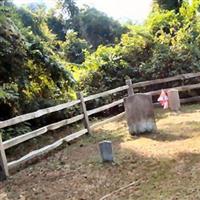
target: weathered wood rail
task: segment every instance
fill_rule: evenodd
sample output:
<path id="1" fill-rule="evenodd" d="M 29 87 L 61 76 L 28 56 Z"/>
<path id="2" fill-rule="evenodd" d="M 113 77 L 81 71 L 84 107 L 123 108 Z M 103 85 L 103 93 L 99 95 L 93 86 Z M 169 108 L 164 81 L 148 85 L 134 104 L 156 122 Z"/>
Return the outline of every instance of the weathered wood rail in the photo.
<path id="1" fill-rule="evenodd" d="M 15 117 L 4 121 L 0 121 L 0 129 L 4 128 L 24 122 L 30 120 L 38 118 L 48 114 L 66 109 L 79 104 L 82 114 L 45 126 L 38 129 L 22 135 L 16 137 L 3 142 L 0 131 L 0 179 L 2 180 L 6 179 L 9 175 L 9 170 L 15 167 L 19 166 L 28 161 L 32 159 L 42 155 L 56 148 L 61 145 L 64 141 L 69 142 L 83 135 L 92 133 L 91 129 L 96 126 L 94 125 L 96 124 L 90 125 L 89 118 L 90 116 L 121 104 L 123 103 L 123 98 L 108 104 L 91 110 L 87 110 L 85 102 L 93 100 L 98 98 L 103 97 L 116 93 L 127 90 L 128 95 L 134 94 L 133 89 L 158 84 L 181 80 L 181 81 L 193 78 L 200 77 L 200 72 L 196 73 L 189 73 L 167 78 L 141 82 L 132 84 L 131 80 L 126 80 L 126 85 L 113 89 L 100 93 L 84 97 L 82 93 L 77 94 L 78 99 L 77 100 L 55 106 L 39 110 L 35 112 L 30 113 Z M 8 163 L 7 160 L 5 150 L 26 141 L 46 133 L 50 130 L 55 130 L 67 125 L 74 123 L 81 120 L 85 123 L 84 124 L 85 128 L 77 132 L 67 136 L 51 144 L 40 149 L 31 152 L 19 159 Z M 189 85 L 184 85 L 176 87 L 180 92 L 200 88 L 200 83 Z M 180 100 L 182 103 L 194 101 L 200 101 L 200 96 Z M 146 94 L 155 95 L 159 95 L 161 90 L 152 91 L 146 92 Z M 170 89 L 169 87 L 165 89 Z M 117 117 L 122 116 L 118 115 Z"/>

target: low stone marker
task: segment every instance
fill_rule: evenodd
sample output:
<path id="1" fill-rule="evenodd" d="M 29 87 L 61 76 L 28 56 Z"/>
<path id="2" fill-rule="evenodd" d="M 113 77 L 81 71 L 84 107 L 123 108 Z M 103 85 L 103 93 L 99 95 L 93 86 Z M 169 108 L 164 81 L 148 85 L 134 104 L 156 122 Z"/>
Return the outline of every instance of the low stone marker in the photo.
<path id="1" fill-rule="evenodd" d="M 102 161 L 105 162 L 113 162 L 113 158 L 112 147 L 112 143 L 111 141 L 107 141 L 105 140 L 99 143 L 99 147 L 101 155 Z"/>
<path id="2" fill-rule="evenodd" d="M 181 106 L 180 107 L 180 102 L 179 93 L 177 89 L 170 89 L 169 91 L 168 89 L 167 95 L 168 93 L 169 108 L 173 111 L 177 112 L 179 111 Z"/>
<path id="3" fill-rule="evenodd" d="M 129 133 L 132 135 L 138 135 L 142 133 L 153 132 L 155 132 L 157 129 L 155 121 L 154 112 L 151 95 L 143 94 L 135 94 L 124 99 L 124 103 L 126 116 L 129 129 Z"/>

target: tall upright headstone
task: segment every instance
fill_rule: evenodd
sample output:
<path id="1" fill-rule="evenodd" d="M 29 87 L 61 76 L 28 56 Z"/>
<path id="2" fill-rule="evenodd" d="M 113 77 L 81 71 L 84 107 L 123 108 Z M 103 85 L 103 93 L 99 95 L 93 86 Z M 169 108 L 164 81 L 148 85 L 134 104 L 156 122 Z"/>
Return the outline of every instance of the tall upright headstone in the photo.
<path id="1" fill-rule="evenodd" d="M 180 105 L 180 100 L 179 93 L 177 89 L 170 89 L 169 91 L 168 89 L 167 95 L 168 93 L 169 108 L 173 111 L 177 112 L 179 111 L 181 106 Z"/>
<path id="2" fill-rule="evenodd" d="M 126 116 L 130 134 L 134 135 L 138 135 L 142 133 L 153 132 L 155 132 L 157 128 L 156 125 L 155 121 L 154 112 L 151 95 L 143 94 L 135 94 L 124 99 L 124 103 Z"/>

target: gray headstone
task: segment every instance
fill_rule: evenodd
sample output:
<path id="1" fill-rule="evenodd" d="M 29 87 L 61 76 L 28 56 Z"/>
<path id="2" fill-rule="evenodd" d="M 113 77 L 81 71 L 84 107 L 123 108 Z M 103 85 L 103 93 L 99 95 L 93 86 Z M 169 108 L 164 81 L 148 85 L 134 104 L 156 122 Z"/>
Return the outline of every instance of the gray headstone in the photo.
<path id="1" fill-rule="evenodd" d="M 169 107 L 172 111 L 178 112 L 179 111 L 181 106 L 180 107 L 180 102 L 179 93 L 177 89 L 171 89 L 166 93 L 168 93 Z"/>
<path id="2" fill-rule="evenodd" d="M 113 160 L 112 146 L 112 142 L 110 141 L 103 141 L 99 143 L 99 145 L 101 156 L 103 162 L 112 162 Z"/>
<path id="3" fill-rule="evenodd" d="M 137 135 L 143 133 L 151 132 L 155 132 L 157 128 L 156 127 L 154 112 L 151 95 L 141 94 L 135 94 L 124 99 L 124 103 L 126 116 L 129 129 L 129 133 L 133 135 Z"/>

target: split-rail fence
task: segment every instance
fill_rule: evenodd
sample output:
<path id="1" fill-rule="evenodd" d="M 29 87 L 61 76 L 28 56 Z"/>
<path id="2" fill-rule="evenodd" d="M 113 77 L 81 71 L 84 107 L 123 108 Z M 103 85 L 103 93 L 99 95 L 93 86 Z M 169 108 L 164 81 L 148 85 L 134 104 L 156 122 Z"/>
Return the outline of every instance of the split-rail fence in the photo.
<path id="1" fill-rule="evenodd" d="M 96 124 L 90 126 L 89 118 L 90 116 L 103 111 L 119 105 L 123 103 L 123 98 L 108 104 L 91 110 L 87 110 L 85 103 L 92 100 L 109 95 L 123 91 L 127 90 L 128 95 L 134 94 L 134 88 L 138 88 L 166 83 L 174 81 L 183 81 L 189 79 L 200 77 L 200 72 L 196 73 L 189 73 L 163 79 L 159 79 L 141 82 L 132 84 L 132 80 L 126 80 L 126 85 L 120 87 L 96 94 L 84 97 L 82 92 L 78 93 L 76 100 L 55 106 L 39 110 L 35 112 L 30 113 L 15 117 L 4 121 L 0 121 L 0 129 L 8 127 L 14 125 L 43 116 L 48 114 L 66 109 L 74 106 L 79 104 L 81 107 L 82 114 L 77 115 L 77 116 L 54 123 L 50 124 L 38 129 L 2 142 L 1 131 L 0 132 L 0 179 L 2 180 L 6 179 L 9 175 L 9 170 L 19 166 L 32 159 L 42 155 L 56 148 L 61 145 L 64 141 L 69 142 L 80 137 L 81 136 L 87 134 L 91 134 L 91 130 Z M 15 160 L 7 163 L 7 159 L 5 150 L 6 150 L 14 146 L 31 139 L 46 133 L 47 131 L 58 129 L 62 127 L 76 122 L 81 120 L 84 122 L 84 129 L 60 139 L 52 144 L 31 152 L 17 160 Z M 200 83 L 189 85 L 183 85 L 175 88 L 180 92 L 200 88 Z M 185 103 L 195 101 L 200 101 L 200 96 L 196 96 L 185 99 L 181 99 L 181 103 Z M 155 95 L 159 95 L 161 90 L 146 92 L 146 94 Z M 171 88 L 165 88 L 166 90 Z"/>

